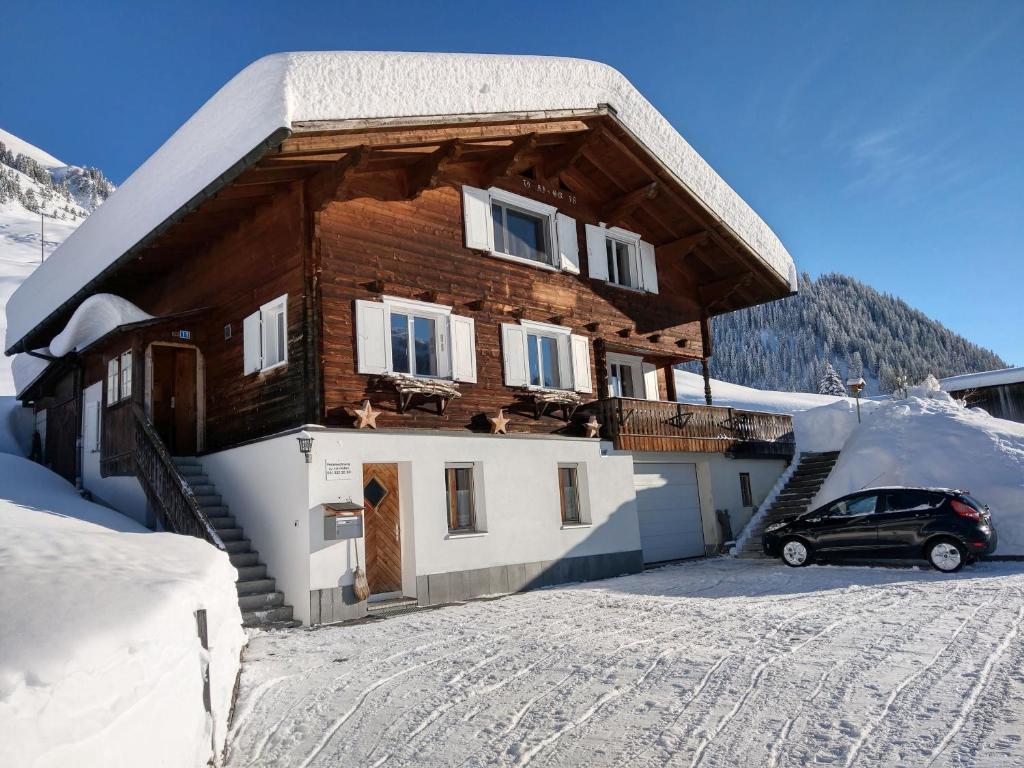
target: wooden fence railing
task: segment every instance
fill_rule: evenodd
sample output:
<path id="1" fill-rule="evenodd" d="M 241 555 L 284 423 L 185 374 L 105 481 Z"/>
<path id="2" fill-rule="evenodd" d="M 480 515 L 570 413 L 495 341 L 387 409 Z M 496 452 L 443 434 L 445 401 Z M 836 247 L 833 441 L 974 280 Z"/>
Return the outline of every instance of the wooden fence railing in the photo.
<path id="1" fill-rule="evenodd" d="M 135 454 L 136 473 L 151 505 L 166 530 L 203 539 L 224 551 L 225 545 L 201 508 L 191 488 L 178 471 L 162 440 L 140 407 L 133 404 L 136 425 Z"/>
<path id="2" fill-rule="evenodd" d="M 791 457 L 796 447 L 790 415 L 758 412 L 715 406 L 707 406 L 623 398 L 607 398 L 588 406 L 602 425 L 603 436 L 612 441 L 617 449 L 640 451 L 674 451 L 725 452 L 745 455 Z"/>

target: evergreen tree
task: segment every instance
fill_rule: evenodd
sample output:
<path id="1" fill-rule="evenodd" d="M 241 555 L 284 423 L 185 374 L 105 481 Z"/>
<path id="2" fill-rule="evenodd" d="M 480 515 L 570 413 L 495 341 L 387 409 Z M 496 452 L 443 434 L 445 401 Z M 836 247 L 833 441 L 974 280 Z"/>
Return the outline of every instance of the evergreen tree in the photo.
<path id="1" fill-rule="evenodd" d="M 824 365 L 823 373 L 818 385 L 818 394 L 841 396 L 845 396 L 846 392 L 841 378 L 838 373 L 832 365 L 830 361 L 826 360 Z"/>

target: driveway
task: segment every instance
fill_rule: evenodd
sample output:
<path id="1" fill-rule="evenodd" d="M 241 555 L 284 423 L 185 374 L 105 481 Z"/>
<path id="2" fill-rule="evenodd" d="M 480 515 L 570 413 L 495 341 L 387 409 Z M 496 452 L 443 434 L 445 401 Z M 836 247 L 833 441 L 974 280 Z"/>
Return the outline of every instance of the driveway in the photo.
<path id="1" fill-rule="evenodd" d="M 229 766 L 566 766 L 793 766 L 819 763 L 840 766 L 1021 766 L 1024 756 L 1024 563 L 985 563 L 951 576 L 915 569 L 819 566 L 796 570 L 774 563 L 715 559 L 667 567 L 632 576 L 469 603 L 356 626 L 293 630 L 256 636 L 247 649 L 227 759 Z"/>

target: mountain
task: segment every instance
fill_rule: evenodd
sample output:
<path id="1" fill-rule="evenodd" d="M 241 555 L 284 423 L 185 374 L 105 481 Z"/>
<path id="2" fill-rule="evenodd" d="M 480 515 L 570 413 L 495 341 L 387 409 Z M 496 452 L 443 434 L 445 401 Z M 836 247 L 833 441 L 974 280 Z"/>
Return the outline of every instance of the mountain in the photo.
<path id="1" fill-rule="evenodd" d="M 42 258 L 52 252 L 93 211 L 114 191 L 114 185 L 96 168 L 70 165 L 12 134 L 0 128 L 0 340 L 6 335 L 6 303 L 12 293 L 40 262 Z M 9 360 L 0 354 L 0 395 L 12 394 L 14 389 Z"/>
<path id="2" fill-rule="evenodd" d="M 786 391 L 818 392 L 828 361 L 844 379 L 862 374 L 866 381 L 865 394 L 890 393 L 901 373 L 914 383 L 930 373 L 940 378 L 955 374 L 1008 367 L 1006 363 L 993 352 L 968 341 L 901 300 L 842 274 L 826 274 L 814 279 L 805 274 L 800 278 L 800 292 L 797 296 L 713 318 L 712 327 L 714 348 L 710 366 L 713 377 L 749 387 Z M 700 370 L 691 364 L 684 369 Z"/>

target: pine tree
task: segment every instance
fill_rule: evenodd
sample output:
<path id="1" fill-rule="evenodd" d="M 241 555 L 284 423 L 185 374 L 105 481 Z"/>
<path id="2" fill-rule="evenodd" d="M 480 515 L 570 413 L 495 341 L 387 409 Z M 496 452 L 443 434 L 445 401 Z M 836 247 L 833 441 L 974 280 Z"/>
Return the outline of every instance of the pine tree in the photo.
<path id="1" fill-rule="evenodd" d="M 818 390 L 819 394 L 840 396 L 845 396 L 846 392 L 841 378 L 829 360 L 825 360 L 823 373 L 818 385 Z"/>

